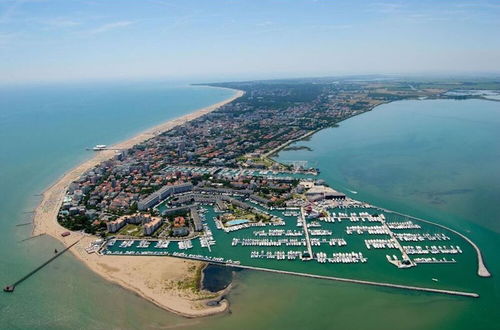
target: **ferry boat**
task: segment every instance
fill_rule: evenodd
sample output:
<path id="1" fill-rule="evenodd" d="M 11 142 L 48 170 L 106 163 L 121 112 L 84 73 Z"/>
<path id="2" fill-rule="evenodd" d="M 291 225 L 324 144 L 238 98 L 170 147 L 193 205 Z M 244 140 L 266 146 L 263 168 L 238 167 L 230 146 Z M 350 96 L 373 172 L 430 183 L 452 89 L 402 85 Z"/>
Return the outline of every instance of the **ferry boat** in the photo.
<path id="1" fill-rule="evenodd" d="M 105 150 L 107 146 L 105 145 L 97 145 L 93 147 L 93 150 L 96 151 L 100 151 Z"/>

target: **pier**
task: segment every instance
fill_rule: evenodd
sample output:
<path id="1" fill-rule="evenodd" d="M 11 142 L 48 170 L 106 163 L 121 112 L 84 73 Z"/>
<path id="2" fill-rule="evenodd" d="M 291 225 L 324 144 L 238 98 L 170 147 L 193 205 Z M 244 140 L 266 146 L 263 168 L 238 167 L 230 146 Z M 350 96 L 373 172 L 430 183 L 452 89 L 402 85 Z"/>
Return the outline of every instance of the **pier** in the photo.
<path id="1" fill-rule="evenodd" d="M 415 217 L 394 211 L 385 209 L 386 208 L 377 207 L 388 213 L 398 214 L 398 215 L 406 217 L 422 222 L 436 226 L 440 227 L 454 233 L 462 238 L 468 242 L 475 250 L 477 255 L 478 267 L 477 274 L 481 277 L 490 277 L 491 275 L 485 265 L 483 259 L 482 254 L 478 246 L 474 242 L 464 235 L 457 231 L 443 225 L 433 222 Z"/>
<path id="2" fill-rule="evenodd" d="M 26 222 L 28 223 L 22 223 L 14 225 L 17 227 L 23 226 L 30 225 L 33 223 L 31 222 Z"/>
<path id="3" fill-rule="evenodd" d="M 42 236 L 47 235 L 44 233 L 39 234 L 34 236 L 31 236 L 27 238 L 23 239 L 20 241 L 18 242 L 22 242 L 26 241 Z"/>
<path id="4" fill-rule="evenodd" d="M 311 259 L 313 258 L 313 254 L 309 236 L 309 232 L 304 214 L 304 209 L 301 207 L 300 217 L 303 225 L 304 233 L 306 241 L 307 250 Z"/>
<path id="5" fill-rule="evenodd" d="M 60 256 L 80 241 L 80 239 L 78 240 L 62 250 L 62 251 L 56 254 L 48 260 L 27 274 L 17 281 L 10 285 L 5 286 L 3 290 L 5 291 L 3 292 L 13 292 L 17 286 L 21 283 L 26 280 L 44 267 L 54 260 Z"/>
<path id="6" fill-rule="evenodd" d="M 450 290 L 439 289 L 420 287 L 411 286 L 381 282 L 378 282 L 337 277 L 318 275 L 303 273 L 280 270 L 271 269 L 249 266 L 241 265 L 227 264 L 227 266 L 236 267 L 246 269 L 276 273 L 296 276 L 343 282 L 367 285 L 400 289 L 442 294 L 475 298 L 479 298 L 479 294 L 470 292 L 466 292 Z"/>
<path id="7" fill-rule="evenodd" d="M 229 267 L 274 273 L 303 277 L 335 281 L 358 284 L 397 289 L 416 291 L 428 293 L 467 297 L 472 298 L 480 298 L 479 294 L 472 292 L 468 292 L 452 290 L 441 289 L 395 284 L 384 282 L 379 282 L 338 277 L 297 272 L 273 269 L 242 265 L 230 262 L 211 260 L 207 260 L 193 256 L 189 256 L 169 255 L 172 257 L 186 259 L 196 260 Z"/>
<path id="8" fill-rule="evenodd" d="M 402 262 L 398 262 L 396 261 L 390 262 L 394 264 L 399 268 L 404 268 L 416 266 L 416 265 L 409 257 L 406 251 L 400 243 L 398 239 L 396 237 L 394 233 L 389 227 L 383 216 L 381 216 L 381 223 L 383 227 L 387 230 L 391 238 L 392 239 L 396 246 L 400 251 L 402 255 Z"/>
<path id="9" fill-rule="evenodd" d="M 105 148 L 96 149 L 92 148 L 86 148 L 87 151 L 110 151 L 108 150 L 115 151 L 121 151 L 125 149 L 115 148 L 109 148 L 105 147 Z"/>

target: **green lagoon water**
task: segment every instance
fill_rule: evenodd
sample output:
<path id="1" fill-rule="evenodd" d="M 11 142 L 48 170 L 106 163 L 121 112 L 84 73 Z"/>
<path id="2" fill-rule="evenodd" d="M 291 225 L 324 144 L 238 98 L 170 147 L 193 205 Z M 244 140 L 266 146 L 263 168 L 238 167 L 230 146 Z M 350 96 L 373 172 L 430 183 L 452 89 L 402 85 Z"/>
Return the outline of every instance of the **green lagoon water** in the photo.
<path id="1" fill-rule="evenodd" d="M 63 256 L 19 287 L 13 295 L 2 294 L 0 301 L 0 328 L 96 328 L 162 329 L 176 327 L 207 329 L 334 329 L 496 329 L 500 321 L 498 314 L 500 287 L 497 277 L 500 267 L 497 251 L 500 241 L 500 173 L 500 103 L 491 101 L 438 101 L 399 101 L 381 106 L 370 112 L 345 121 L 339 127 L 321 131 L 308 141 L 297 143 L 312 148 L 312 152 L 300 150 L 280 153 L 281 160 L 305 159 L 321 169 L 321 176 L 334 186 L 356 198 L 399 211 L 443 223 L 469 235 L 481 248 L 493 277 L 488 279 L 478 278 L 470 251 L 465 251 L 459 267 L 440 275 L 440 285 L 452 284 L 480 293 L 482 298 L 476 299 L 417 293 L 248 271 L 239 272 L 230 296 L 231 314 L 191 320 L 165 312 L 131 293 L 99 278 L 68 254 Z M 24 222 L 29 215 L 22 213 L 36 206 L 36 195 L 65 171 L 90 156 L 82 148 L 100 143 L 111 144 L 159 122 L 221 100 L 233 94 L 227 90 L 179 87 L 156 83 L 106 86 L 59 86 L 0 89 L 0 226 L 2 230 L 0 279 L 3 284 L 9 283 L 50 256 L 58 243 L 46 237 L 18 243 L 30 233 L 29 226 L 15 228 L 14 223 Z M 367 269 L 368 264 L 352 269 L 350 275 L 360 277 L 385 276 L 404 282 L 407 275 L 392 268 Z M 412 280 L 432 286 L 432 271 L 424 270 Z"/>

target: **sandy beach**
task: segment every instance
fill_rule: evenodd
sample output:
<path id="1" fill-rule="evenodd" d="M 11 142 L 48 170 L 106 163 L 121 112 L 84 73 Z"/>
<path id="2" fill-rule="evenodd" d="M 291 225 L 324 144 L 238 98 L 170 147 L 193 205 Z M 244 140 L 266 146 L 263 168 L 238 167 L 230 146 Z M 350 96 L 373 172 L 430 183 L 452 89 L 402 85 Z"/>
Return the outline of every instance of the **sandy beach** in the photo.
<path id="1" fill-rule="evenodd" d="M 35 210 L 33 220 L 33 235 L 46 234 L 57 239 L 67 246 L 80 240 L 70 251 L 96 273 L 102 277 L 134 292 L 160 307 L 177 314 L 189 317 L 199 317 L 223 312 L 227 310 L 229 305 L 227 301 L 222 300 L 218 306 L 207 306 L 206 301 L 218 298 L 216 294 L 201 291 L 197 293 L 186 285 L 195 278 L 197 269 L 203 265 L 201 262 L 191 261 L 168 257 L 138 256 L 101 256 L 94 253 L 89 255 L 85 250 L 89 243 L 98 237 L 73 231 L 68 237 L 62 237 L 61 232 L 69 231 L 57 223 L 57 215 L 68 186 L 85 172 L 102 162 L 111 158 L 118 152 L 114 150 L 105 150 L 96 153 L 94 157 L 69 171 L 43 192 L 40 203 Z M 163 123 L 147 130 L 127 140 L 111 146 L 112 149 L 128 149 L 160 133 L 204 115 L 242 96 L 244 92 L 238 90 L 233 97 L 183 116 Z"/>

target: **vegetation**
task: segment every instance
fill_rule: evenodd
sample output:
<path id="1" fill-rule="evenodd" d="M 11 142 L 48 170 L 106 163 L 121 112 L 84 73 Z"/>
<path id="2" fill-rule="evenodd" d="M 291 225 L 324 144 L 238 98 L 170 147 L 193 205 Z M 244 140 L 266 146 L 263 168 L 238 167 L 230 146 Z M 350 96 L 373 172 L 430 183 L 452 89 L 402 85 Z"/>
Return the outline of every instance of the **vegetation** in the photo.
<path id="1" fill-rule="evenodd" d="M 137 237 L 141 237 L 144 236 L 143 233 L 141 226 L 133 224 L 127 224 L 117 233 L 120 235 Z"/>
<path id="2" fill-rule="evenodd" d="M 221 221 L 225 223 L 230 220 L 241 219 L 249 220 L 251 222 L 258 222 L 262 221 L 265 222 L 270 220 L 271 218 L 270 216 L 257 212 L 250 210 L 246 210 L 239 207 L 233 205 L 229 205 L 228 210 L 229 212 L 223 215 Z"/>
<path id="3" fill-rule="evenodd" d="M 190 290 L 193 292 L 199 292 L 201 288 L 201 283 L 202 273 L 204 265 L 202 264 L 195 264 L 197 265 L 193 265 L 189 266 L 188 270 L 189 274 L 192 274 L 192 276 L 189 276 L 184 279 L 177 282 L 177 288 L 183 290 Z"/>
<path id="4" fill-rule="evenodd" d="M 310 147 L 306 146 L 290 146 L 285 148 L 284 147 L 283 151 L 294 151 L 303 150 L 312 151 L 312 149 Z"/>

